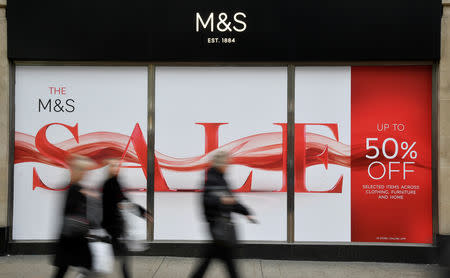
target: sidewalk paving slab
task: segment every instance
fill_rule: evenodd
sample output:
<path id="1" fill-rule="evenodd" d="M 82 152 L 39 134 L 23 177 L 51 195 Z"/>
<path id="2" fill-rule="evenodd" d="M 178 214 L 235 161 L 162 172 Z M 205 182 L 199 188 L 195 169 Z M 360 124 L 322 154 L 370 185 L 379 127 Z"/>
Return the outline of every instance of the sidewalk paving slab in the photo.
<path id="1" fill-rule="evenodd" d="M 240 276 L 244 278 L 391 278 L 436 278 L 442 269 L 436 265 L 381 263 L 349 262 L 328 262 L 306 261 L 295 261 L 246 259 L 236 261 Z M 129 259 L 132 266 L 132 277 L 137 278 L 184 278 L 189 277 L 193 269 L 199 263 L 199 259 L 193 258 L 165 257 L 145 257 L 137 256 Z M 0 258 L 0 278 L 50 278 L 55 268 L 51 264 L 52 256 L 6 256 Z M 228 274 L 223 263 L 214 260 L 207 271 L 205 278 L 227 278 Z M 103 277 L 122 278 L 120 264 L 116 262 L 114 273 Z M 65 277 L 69 278 L 75 278 L 77 270 L 71 269 Z"/>

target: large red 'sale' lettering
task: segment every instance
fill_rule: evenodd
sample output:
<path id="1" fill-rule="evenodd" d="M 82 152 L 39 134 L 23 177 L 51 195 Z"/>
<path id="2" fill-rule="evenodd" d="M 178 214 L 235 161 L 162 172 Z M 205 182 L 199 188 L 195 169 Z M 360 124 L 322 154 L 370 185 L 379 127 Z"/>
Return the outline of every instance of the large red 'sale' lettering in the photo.
<path id="1" fill-rule="evenodd" d="M 35 145 L 39 152 L 46 156 L 50 159 L 56 162 L 61 166 L 68 169 L 67 159 L 70 154 L 68 152 L 61 149 L 55 146 L 47 140 L 46 134 L 47 130 L 50 126 L 57 125 L 64 127 L 71 132 L 77 143 L 79 143 L 78 128 L 78 124 L 71 126 L 59 123 L 51 123 L 41 128 L 38 132 L 35 139 Z M 67 189 L 67 187 L 58 189 L 54 189 L 47 186 L 43 183 L 38 174 L 36 168 L 33 168 L 33 191 L 36 187 L 40 187 L 49 190 L 57 191 L 61 191 Z"/>
<path id="2" fill-rule="evenodd" d="M 146 178 L 147 178 L 147 145 L 140 127 L 139 124 L 136 124 L 131 135 L 129 140 L 128 141 L 125 149 L 122 155 L 121 160 L 121 164 L 124 160 L 130 145 L 130 143 L 132 143 L 137 155 L 140 166 L 139 168 L 141 168 Z"/>
<path id="3" fill-rule="evenodd" d="M 209 152 L 213 151 L 219 147 L 218 140 L 218 135 L 219 127 L 222 125 L 229 124 L 227 123 L 195 123 L 203 126 L 205 131 L 205 154 L 209 153 Z M 233 191 L 242 192 L 250 192 L 251 190 L 252 177 L 253 171 L 251 171 L 244 184 L 239 188 Z"/>
<path id="4" fill-rule="evenodd" d="M 342 193 L 343 179 L 342 175 L 337 182 L 330 190 L 317 192 L 308 190 L 305 182 L 306 166 L 306 126 L 311 125 L 317 125 L 324 126 L 330 129 L 338 142 L 339 140 L 338 125 L 331 123 L 301 123 L 295 125 L 295 192 L 302 193 Z M 218 132 L 221 125 L 228 124 L 226 123 L 196 123 L 205 127 L 205 153 L 208 153 L 218 148 Z M 283 183 L 281 192 L 285 192 L 287 188 L 287 128 L 287 124 L 276 124 L 282 126 L 283 162 Z M 323 151 L 315 156 L 324 164 L 324 168 L 328 169 L 328 147 L 325 147 Z M 246 183 L 237 191 L 249 191 L 251 186 L 252 171 L 247 179 Z"/>
<path id="5" fill-rule="evenodd" d="M 306 148 L 306 126 L 314 125 L 325 126 L 331 130 L 336 140 L 339 141 L 338 125 L 334 123 L 301 123 L 299 124 L 295 124 L 295 179 L 295 192 L 300 193 L 307 193 L 309 192 L 314 193 L 314 191 L 308 191 L 305 181 L 306 175 Z M 337 182 L 330 190 L 324 191 L 319 191 L 322 193 L 342 193 L 343 180 L 343 176 L 342 174 Z M 327 170 L 328 168 L 328 147 L 325 147 L 322 153 L 318 154 L 316 157 L 320 159 L 324 165 Z"/>
<path id="6" fill-rule="evenodd" d="M 337 124 L 329 123 L 300 123 L 295 125 L 295 149 L 294 153 L 295 159 L 295 168 L 294 172 L 295 180 L 295 192 L 300 193 L 342 193 L 343 180 L 343 176 L 341 176 L 335 185 L 330 190 L 317 192 L 308 190 L 305 181 L 306 175 L 306 148 L 307 150 L 306 141 L 306 126 L 311 125 L 317 125 L 324 126 L 330 129 L 338 142 L 339 140 L 338 128 Z M 276 124 L 282 126 L 283 156 L 283 185 L 281 191 L 285 192 L 287 188 L 287 147 L 287 124 Z M 328 168 L 328 147 L 325 147 L 323 151 L 316 156 L 324 165 L 327 170 Z"/>

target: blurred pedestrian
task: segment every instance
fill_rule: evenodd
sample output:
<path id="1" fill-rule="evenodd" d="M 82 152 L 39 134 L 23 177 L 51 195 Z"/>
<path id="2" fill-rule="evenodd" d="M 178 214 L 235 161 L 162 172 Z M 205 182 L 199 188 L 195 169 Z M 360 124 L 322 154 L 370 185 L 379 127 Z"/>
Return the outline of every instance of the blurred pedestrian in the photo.
<path id="1" fill-rule="evenodd" d="M 248 220 L 255 224 L 255 219 L 246 207 L 239 203 L 232 193 L 224 176 L 224 174 L 228 166 L 229 158 L 229 154 L 223 151 L 219 151 L 214 154 L 211 163 L 212 166 L 207 170 L 207 176 L 205 181 L 203 197 L 203 203 L 205 218 L 209 225 L 209 230 L 212 238 L 212 242 L 207 248 L 205 257 L 200 263 L 192 275 L 193 278 L 203 277 L 212 259 L 215 258 L 222 260 L 225 264 L 228 270 L 230 277 L 234 278 L 239 277 L 233 259 L 233 255 L 236 242 L 236 233 L 231 216 L 231 212 L 239 213 L 247 216 Z"/>
<path id="2" fill-rule="evenodd" d="M 128 261 L 127 257 L 128 249 L 125 243 L 120 240 L 126 235 L 125 222 L 121 210 L 124 209 L 129 209 L 130 206 L 134 208 L 138 215 L 151 221 L 153 220 L 150 214 L 142 207 L 136 204 L 130 202 L 128 198 L 123 194 L 122 187 L 118 179 L 118 174 L 120 166 L 120 161 L 116 159 L 112 159 L 106 162 L 109 164 L 109 176 L 103 186 L 103 193 L 102 197 L 103 209 L 103 220 L 102 225 L 111 237 L 111 239 L 115 255 L 120 257 L 122 268 L 123 277 L 127 278 L 131 277 L 128 265 Z"/>
<path id="3" fill-rule="evenodd" d="M 71 176 L 70 183 L 67 194 L 63 214 L 63 222 L 60 237 L 58 243 L 54 263 L 57 268 L 53 277 L 58 278 L 63 278 L 69 266 L 76 266 L 88 270 L 90 269 L 92 263 L 90 250 L 88 246 L 88 241 L 86 237 L 89 231 L 89 223 L 87 213 L 87 196 L 95 196 L 94 193 L 81 185 L 80 181 L 85 174 L 85 172 L 93 166 L 93 162 L 87 158 L 82 156 L 72 156 L 69 161 Z"/>

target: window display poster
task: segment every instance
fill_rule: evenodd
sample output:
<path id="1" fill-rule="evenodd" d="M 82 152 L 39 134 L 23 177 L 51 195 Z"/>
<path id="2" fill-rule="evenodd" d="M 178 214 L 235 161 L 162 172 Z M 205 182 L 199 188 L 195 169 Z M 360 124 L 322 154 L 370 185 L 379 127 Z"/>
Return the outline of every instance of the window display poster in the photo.
<path id="1" fill-rule="evenodd" d="M 147 67 L 32 66 L 16 66 L 15 106 L 15 142 L 13 220 L 13 240 L 45 240 L 54 239 L 59 236 L 63 205 L 66 191 L 70 178 L 67 162 L 68 154 L 85 155 L 97 163 L 96 169 L 89 171 L 81 183 L 84 186 L 99 190 L 107 176 L 103 160 L 110 158 L 123 158 L 123 163 L 119 173 L 119 178 L 129 198 L 144 207 L 146 206 L 146 164 L 147 104 Z M 131 232 L 135 238 L 146 238 L 146 222 L 136 217 L 131 219 L 130 224 L 133 228 Z"/>

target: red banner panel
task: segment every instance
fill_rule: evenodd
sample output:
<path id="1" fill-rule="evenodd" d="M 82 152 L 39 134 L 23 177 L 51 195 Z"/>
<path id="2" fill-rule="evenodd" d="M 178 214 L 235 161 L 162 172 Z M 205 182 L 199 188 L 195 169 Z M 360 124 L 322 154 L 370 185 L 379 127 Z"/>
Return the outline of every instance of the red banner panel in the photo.
<path id="1" fill-rule="evenodd" d="M 352 156 L 351 177 L 352 181 L 351 192 L 351 235 L 352 241 L 365 242 L 432 243 L 432 195 L 431 112 L 432 72 L 430 66 L 400 66 L 396 67 L 352 67 L 351 86 L 351 128 Z"/>

